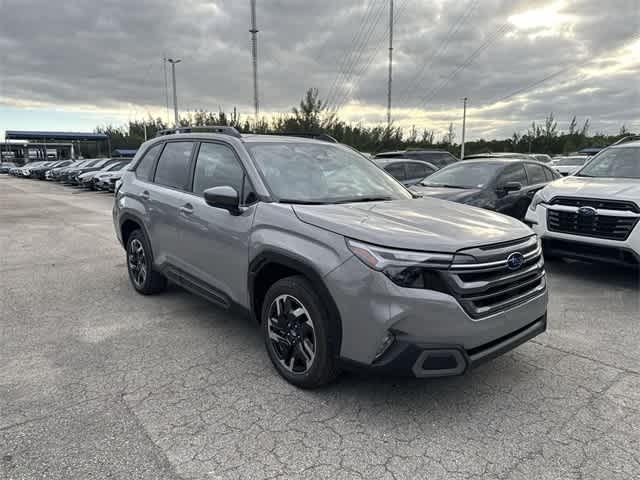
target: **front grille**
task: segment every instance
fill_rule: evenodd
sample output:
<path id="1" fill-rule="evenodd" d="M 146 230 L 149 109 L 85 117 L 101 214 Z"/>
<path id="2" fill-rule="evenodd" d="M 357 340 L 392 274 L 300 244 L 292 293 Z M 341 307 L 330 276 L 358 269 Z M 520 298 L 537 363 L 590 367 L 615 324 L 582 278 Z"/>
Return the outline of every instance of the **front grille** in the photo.
<path id="1" fill-rule="evenodd" d="M 623 211 L 627 211 L 636 213 L 640 213 L 640 208 L 634 203 L 629 201 L 613 200 L 595 199 L 566 197 L 555 197 L 548 203 L 551 205 L 559 205 L 575 207 L 581 207 L 586 206 L 598 209 Z"/>
<path id="2" fill-rule="evenodd" d="M 455 264 L 444 274 L 451 293 L 472 318 L 482 318 L 514 307 L 542 293 L 546 287 L 544 264 L 541 249 L 535 236 L 520 241 L 472 249 L 460 252 L 463 257 L 473 256 L 475 263 Z M 524 262 L 520 268 L 512 271 L 507 265 L 507 258 L 516 251 L 524 256 Z"/>
<path id="3" fill-rule="evenodd" d="M 554 232 L 623 241 L 627 239 L 638 221 L 638 217 L 632 216 L 621 216 L 597 214 L 592 216 L 582 215 L 575 211 L 554 210 L 550 208 L 547 211 L 547 226 L 550 231 Z"/>

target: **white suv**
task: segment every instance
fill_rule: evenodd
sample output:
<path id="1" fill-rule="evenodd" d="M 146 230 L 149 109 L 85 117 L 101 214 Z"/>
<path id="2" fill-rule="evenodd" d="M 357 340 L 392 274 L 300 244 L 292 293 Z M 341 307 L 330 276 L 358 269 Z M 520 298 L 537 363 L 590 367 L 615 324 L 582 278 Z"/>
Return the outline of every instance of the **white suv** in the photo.
<path id="1" fill-rule="evenodd" d="M 636 267 L 640 265 L 640 229 L 637 225 L 640 219 L 640 141 L 625 139 L 602 151 L 575 174 L 551 183 L 535 195 L 524 219 L 541 238 L 546 256 L 558 256 L 609 262 Z"/>

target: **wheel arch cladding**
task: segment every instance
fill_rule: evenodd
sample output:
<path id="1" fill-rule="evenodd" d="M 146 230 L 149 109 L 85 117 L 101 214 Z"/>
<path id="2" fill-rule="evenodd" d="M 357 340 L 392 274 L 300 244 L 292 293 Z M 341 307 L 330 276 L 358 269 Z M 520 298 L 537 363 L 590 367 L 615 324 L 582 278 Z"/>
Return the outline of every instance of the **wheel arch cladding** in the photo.
<path id="1" fill-rule="evenodd" d="M 143 221 L 136 217 L 129 214 L 123 214 L 120 220 L 120 231 L 121 231 L 123 247 L 126 248 L 127 243 L 128 239 L 132 233 L 136 230 L 141 230 L 147 239 L 148 242 L 150 242 L 150 238 L 143 222 Z"/>
<path id="2" fill-rule="evenodd" d="M 301 260 L 289 257 L 280 253 L 270 252 L 264 252 L 253 259 L 249 266 L 248 285 L 250 300 L 251 311 L 256 321 L 260 323 L 264 298 L 269 288 L 277 281 L 283 278 L 299 275 L 304 277 L 310 282 L 321 299 L 336 329 L 335 333 L 339 351 L 342 337 L 342 320 L 336 304 L 324 282 L 321 275 L 310 265 Z"/>

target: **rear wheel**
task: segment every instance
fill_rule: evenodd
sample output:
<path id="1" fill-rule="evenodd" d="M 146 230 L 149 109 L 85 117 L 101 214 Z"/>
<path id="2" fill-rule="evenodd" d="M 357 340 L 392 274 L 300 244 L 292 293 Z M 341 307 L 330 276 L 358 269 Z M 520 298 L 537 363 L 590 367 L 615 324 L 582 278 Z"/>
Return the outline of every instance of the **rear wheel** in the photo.
<path id="1" fill-rule="evenodd" d="M 337 345 L 334 325 L 321 300 L 311 285 L 304 277 L 296 276 L 282 279 L 272 285 L 265 296 L 261 318 L 267 351 L 274 366 L 287 381 L 300 388 L 315 388 L 325 385 L 335 379 L 338 373 L 336 362 Z"/>
<path id="2" fill-rule="evenodd" d="M 131 233 L 127 241 L 127 266 L 130 280 L 135 290 L 140 293 L 146 295 L 157 293 L 165 289 L 167 281 L 163 275 L 153 269 L 153 259 L 149 243 L 141 229 L 138 229 Z"/>

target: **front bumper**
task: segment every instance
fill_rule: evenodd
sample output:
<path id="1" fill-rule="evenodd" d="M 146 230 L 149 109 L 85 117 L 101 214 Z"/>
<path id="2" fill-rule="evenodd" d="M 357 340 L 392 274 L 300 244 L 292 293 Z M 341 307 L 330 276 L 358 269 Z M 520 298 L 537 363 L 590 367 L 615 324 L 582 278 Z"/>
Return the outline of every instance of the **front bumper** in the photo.
<path id="1" fill-rule="evenodd" d="M 511 350 L 542 333 L 546 332 L 547 322 L 547 317 L 546 313 L 530 324 L 500 338 L 481 346 L 468 350 L 459 345 L 449 345 L 422 343 L 417 339 L 404 335 L 397 337 L 394 343 L 381 359 L 371 364 L 365 364 L 345 359 L 341 360 L 341 366 L 348 370 L 394 376 L 424 378 L 461 375 L 474 368 Z"/>
<path id="2" fill-rule="evenodd" d="M 541 238 L 544 251 L 548 255 L 558 256 L 580 260 L 602 262 L 625 266 L 636 267 L 640 266 L 640 224 L 636 226 L 625 240 L 617 240 L 573 234 L 550 231 L 547 224 L 547 206 L 542 204 L 537 206 L 535 211 L 528 209 L 526 214 L 525 221 L 536 233 Z"/>
<path id="3" fill-rule="evenodd" d="M 404 372 L 414 376 L 430 376 L 434 373 L 416 372 L 414 367 L 426 351 L 449 352 L 456 357 L 456 364 L 450 372 L 440 368 L 439 376 L 460 374 L 484 358 L 491 358 L 518 345 L 523 341 L 544 331 L 546 327 L 546 316 L 548 296 L 544 277 L 540 292 L 520 303 L 484 317 L 472 318 L 452 295 L 432 290 L 403 288 L 396 285 L 383 274 L 370 269 L 354 256 L 325 277 L 325 282 L 338 308 L 342 321 L 342 332 L 340 356 L 344 363 L 379 371 L 390 370 L 396 373 Z M 380 356 L 381 345 L 389 334 L 394 335 L 396 341 Z"/>

